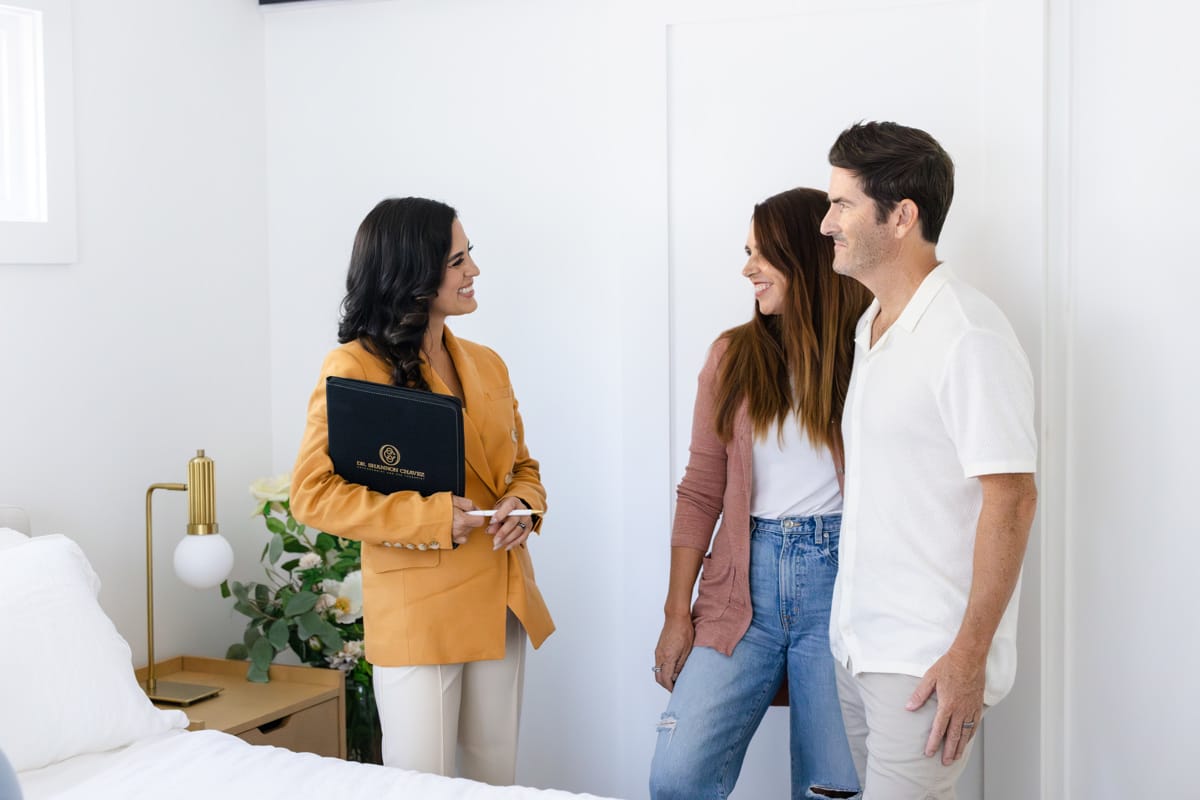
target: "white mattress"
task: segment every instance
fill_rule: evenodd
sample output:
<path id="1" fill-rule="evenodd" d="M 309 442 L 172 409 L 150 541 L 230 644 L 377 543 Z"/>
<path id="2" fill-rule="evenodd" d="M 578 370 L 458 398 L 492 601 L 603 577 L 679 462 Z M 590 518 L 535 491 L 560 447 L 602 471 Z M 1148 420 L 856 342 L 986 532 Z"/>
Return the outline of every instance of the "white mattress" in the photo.
<path id="1" fill-rule="evenodd" d="M 18 774 L 26 800 L 125 800 L 145 798 L 149 800 L 211 800 L 215 798 L 315 798 L 360 797 L 375 800 L 446 800 L 564 800 L 568 798 L 602 800 L 593 795 L 518 787 L 494 787 L 477 782 L 351 762 L 264 746 L 253 746 L 236 737 L 216 731 L 173 731 L 109 753 L 84 755 L 47 767 Z"/>

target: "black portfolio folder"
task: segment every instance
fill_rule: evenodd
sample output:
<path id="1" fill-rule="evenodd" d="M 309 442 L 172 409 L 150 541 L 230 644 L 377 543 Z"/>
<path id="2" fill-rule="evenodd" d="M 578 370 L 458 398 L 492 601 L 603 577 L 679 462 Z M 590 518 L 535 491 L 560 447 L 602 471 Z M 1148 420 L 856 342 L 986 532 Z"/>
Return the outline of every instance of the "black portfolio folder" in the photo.
<path id="1" fill-rule="evenodd" d="M 338 377 L 328 377 L 326 383 L 329 449 L 335 472 L 346 480 L 385 494 L 412 489 L 426 495 L 447 491 L 463 497 L 465 491 L 465 473 L 462 402 L 455 397 L 419 390 Z"/>

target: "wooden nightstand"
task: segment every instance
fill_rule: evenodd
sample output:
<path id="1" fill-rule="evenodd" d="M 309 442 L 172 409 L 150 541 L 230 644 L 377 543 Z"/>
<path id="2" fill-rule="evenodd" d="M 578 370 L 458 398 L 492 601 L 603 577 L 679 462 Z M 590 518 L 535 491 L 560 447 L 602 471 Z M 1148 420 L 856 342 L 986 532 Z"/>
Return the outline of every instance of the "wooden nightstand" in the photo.
<path id="1" fill-rule="evenodd" d="M 341 670 L 272 664 L 269 671 L 270 683 L 262 684 L 246 681 L 248 662 L 201 657 L 181 656 L 156 663 L 156 678 L 221 687 L 223 691 L 215 697 L 182 708 L 191 722 L 188 730 L 213 729 L 233 734 L 252 744 L 274 745 L 296 751 L 346 758 L 345 678 Z M 140 682 L 146 679 L 146 668 L 135 670 Z"/>

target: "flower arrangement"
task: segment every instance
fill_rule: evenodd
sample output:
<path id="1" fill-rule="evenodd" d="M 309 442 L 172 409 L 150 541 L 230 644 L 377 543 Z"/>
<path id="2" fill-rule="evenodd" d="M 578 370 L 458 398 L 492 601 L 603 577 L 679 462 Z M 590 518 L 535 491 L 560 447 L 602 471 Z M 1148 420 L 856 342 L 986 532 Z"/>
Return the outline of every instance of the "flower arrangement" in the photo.
<path id="1" fill-rule="evenodd" d="M 249 489 L 256 502 L 253 516 L 261 516 L 271 537 L 260 556 L 268 579 L 264 582 L 227 582 L 220 585 L 223 598 L 235 597 L 234 609 L 249 618 L 242 641 L 229 647 L 226 658 L 249 660 L 248 681 L 269 682 L 268 668 L 278 654 L 290 648 L 302 663 L 317 667 L 341 669 L 346 675 L 347 747 L 351 760 L 379 762 L 379 726 L 372 685 L 372 667 L 365 657 L 362 617 L 361 543 L 320 532 L 314 534 L 294 518 L 290 509 L 290 474 L 255 481 Z"/>

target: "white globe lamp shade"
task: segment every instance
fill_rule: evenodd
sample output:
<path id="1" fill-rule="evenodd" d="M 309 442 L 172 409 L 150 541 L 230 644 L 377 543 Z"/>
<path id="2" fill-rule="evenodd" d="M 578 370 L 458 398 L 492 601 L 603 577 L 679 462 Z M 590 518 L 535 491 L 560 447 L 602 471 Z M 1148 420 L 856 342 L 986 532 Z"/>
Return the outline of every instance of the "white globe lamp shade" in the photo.
<path id="1" fill-rule="evenodd" d="M 198 589 L 212 588 L 220 584 L 230 574 L 234 561 L 233 549 L 227 540 L 220 534 L 208 534 L 206 535 L 186 535 L 180 542 L 174 552 L 174 568 L 177 575 L 185 584 Z"/>

